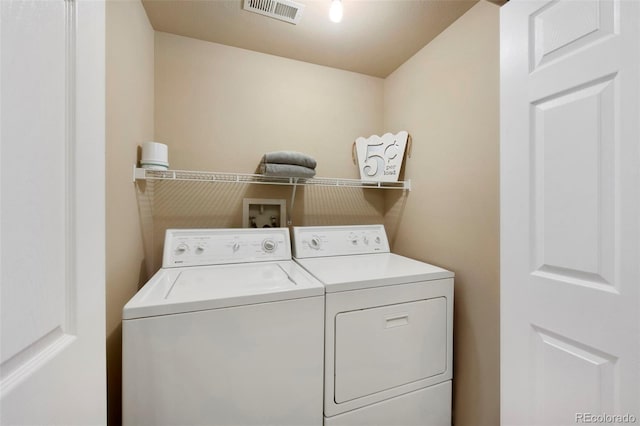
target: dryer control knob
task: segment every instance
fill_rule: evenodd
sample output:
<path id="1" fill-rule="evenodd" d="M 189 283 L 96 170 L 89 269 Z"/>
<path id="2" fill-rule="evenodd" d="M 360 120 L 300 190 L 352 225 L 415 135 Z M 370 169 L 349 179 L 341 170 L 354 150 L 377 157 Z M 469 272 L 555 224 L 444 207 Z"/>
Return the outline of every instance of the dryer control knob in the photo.
<path id="1" fill-rule="evenodd" d="M 240 244 L 238 242 L 234 242 L 232 246 L 232 249 L 234 253 L 238 251 L 240 248 Z"/>
<path id="2" fill-rule="evenodd" d="M 350 241 L 352 245 L 357 245 L 358 243 L 358 238 L 356 234 L 352 232 L 348 236 L 348 241 Z"/>
<path id="3" fill-rule="evenodd" d="M 184 243 L 180 243 L 176 248 L 175 251 L 177 255 L 181 255 L 187 252 L 189 249 L 188 245 Z"/>
<path id="4" fill-rule="evenodd" d="M 196 254 L 202 254 L 205 250 L 206 246 L 203 244 L 199 244 L 196 248 L 195 250 Z"/>
<path id="5" fill-rule="evenodd" d="M 322 244 L 321 240 L 319 237 L 315 236 L 313 237 L 312 237 L 309 243 L 309 245 L 312 249 L 317 250 L 319 250 Z"/>
<path id="6" fill-rule="evenodd" d="M 277 242 L 271 239 L 267 239 L 263 241 L 262 246 L 264 251 L 268 253 L 272 253 L 277 247 Z"/>

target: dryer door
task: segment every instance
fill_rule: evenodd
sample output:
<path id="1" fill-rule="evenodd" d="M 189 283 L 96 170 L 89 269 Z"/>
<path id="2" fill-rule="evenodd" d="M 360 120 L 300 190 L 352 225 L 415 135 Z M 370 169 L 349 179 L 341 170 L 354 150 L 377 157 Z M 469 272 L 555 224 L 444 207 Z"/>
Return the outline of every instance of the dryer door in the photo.
<path id="1" fill-rule="evenodd" d="M 335 403 L 341 403 L 408 383 L 413 382 L 444 373 L 447 367 L 447 308 L 446 297 L 429 299 L 364 309 L 341 313 L 335 316 Z"/>

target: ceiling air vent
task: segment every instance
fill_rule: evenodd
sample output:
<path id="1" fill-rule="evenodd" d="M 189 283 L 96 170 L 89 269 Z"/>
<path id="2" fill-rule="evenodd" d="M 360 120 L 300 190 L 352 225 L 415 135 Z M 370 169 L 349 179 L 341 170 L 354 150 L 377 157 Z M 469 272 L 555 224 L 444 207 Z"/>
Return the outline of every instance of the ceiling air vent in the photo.
<path id="1" fill-rule="evenodd" d="M 244 0 L 243 8 L 246 10 L 267 16 L 276 19 L 291 23 L 296 24 L 300 21 L 305 6 L 302 4 L 287 0 Z"/>

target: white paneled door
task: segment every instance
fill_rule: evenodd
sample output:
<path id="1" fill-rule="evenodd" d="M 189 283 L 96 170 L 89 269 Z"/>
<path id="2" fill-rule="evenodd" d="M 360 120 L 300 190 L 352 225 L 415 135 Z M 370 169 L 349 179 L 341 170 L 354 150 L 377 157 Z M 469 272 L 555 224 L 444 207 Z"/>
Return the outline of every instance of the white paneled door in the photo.
<path id="1" fill-rule="evenodd" d="M 501 412 L 503 425 L 568 425 L 599 422 L 607 424 L 640 423 L 640 0 L 574 0 L 528 1 L 512 0 L 501 8 Z"/>
<path id="2" fill-rule="evenodd" d="M 53 0 L 0 0 L 0 212 L 0 424 L 5 425 L 96 425 L 106 423 L 105 390 L 104 265 L 104 3 L 99 1 Z"/>

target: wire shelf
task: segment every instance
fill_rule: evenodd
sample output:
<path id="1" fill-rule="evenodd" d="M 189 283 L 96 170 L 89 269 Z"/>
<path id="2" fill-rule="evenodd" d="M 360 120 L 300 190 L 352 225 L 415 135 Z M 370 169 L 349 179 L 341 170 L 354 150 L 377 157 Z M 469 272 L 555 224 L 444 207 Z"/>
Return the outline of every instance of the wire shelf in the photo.
<path id="1" fill-rule="evenodd" d="M 134 167 L 134 181 L 141 180 L 159 180 L 205 182 L 219 182 L 234 183 L 305 186 L 346 187 L 353 188 L 369 188 L 411 190 L 411 180 L 394 182 L 368 181 L 355 179 L 315 177 L 311 178 L 278 177 L 255 174 L 211 172 L 175 170 L 153 170 Z"/>

